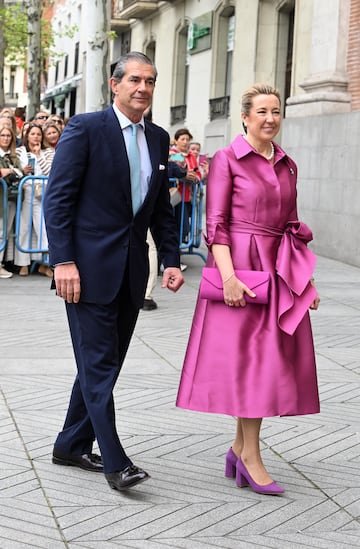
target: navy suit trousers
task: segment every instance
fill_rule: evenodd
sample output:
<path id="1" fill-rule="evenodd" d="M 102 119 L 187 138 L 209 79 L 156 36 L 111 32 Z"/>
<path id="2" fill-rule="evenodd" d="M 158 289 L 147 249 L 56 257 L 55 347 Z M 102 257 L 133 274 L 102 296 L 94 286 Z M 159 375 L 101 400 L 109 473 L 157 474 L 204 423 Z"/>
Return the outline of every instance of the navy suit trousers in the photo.
<path id="1" fill-rule="evenodd" d="M 55 443 L 55 449 L 65 454 L 78 455 L 91 452 L 94 439 L 97 439 L 102 457 L 105 473 L 120 471 L 132 462 L 127 456 L 120 442 L 116 429 L 113 390 L 122 366 L 135 327 L 139 310 L 132 304 L 128 283 L 124 283 L 118 295 L 114 301 L 106 305 L 82 302 L 75 304 L 66 304 L 68 319 L 78 371 L 73 387 L 68 410 L 63 429 L 59 434 Z"/>

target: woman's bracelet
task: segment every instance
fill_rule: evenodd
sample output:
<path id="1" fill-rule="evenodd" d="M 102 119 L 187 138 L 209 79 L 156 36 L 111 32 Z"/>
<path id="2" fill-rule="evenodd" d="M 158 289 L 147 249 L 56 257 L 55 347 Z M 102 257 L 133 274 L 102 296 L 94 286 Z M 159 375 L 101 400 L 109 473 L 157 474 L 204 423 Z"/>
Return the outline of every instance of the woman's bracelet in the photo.
<path id="1" fill-rule="evenodd" d="M 235 277 L 235 273 L 234 271 L 231 275 L 224 280 L 223 279 L 223 284 L 227 283 L 234 275 Z"/>

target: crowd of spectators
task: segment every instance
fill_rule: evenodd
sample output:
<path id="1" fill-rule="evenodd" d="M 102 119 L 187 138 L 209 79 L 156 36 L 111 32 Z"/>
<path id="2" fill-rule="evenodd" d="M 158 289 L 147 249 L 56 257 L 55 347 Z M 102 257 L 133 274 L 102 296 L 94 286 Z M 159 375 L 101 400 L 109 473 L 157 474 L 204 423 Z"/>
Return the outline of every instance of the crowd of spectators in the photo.
<path id="1" fill-rule="evenodd" d="M 0 184 L 0 243 L 6 238 L 6 245 L 0 252 L 0 278 L 11 278 L 15 272 L 21 276 L 27 276 L 32 272 L 31 265 L 36 265 L 39 273 L 51 277 L 53 272 L 44 260 L 43 254 L 24 252 L 15 247 L 14 242 L 17 188 L 22 178 L 29 175 L 47 176 L 49 174 L 56 146 L 67 122 L 60 116 L 41 110 L 30 120 L 26 118 L 26 110 L 19 107 L 14 110 L 7 107 L 0 110 L 0 177 L 5 181 L 8 188 L 8 197 L 6 227 L 4 227 L 4 211 L 3 186 Z M 177 189 L 182 201 L 174 206 L 174 213 L 183 244 L 189 240 L 192 213 L 191 198 L 193 183 L 206 180 L 208 172 L 208 161 L 205 155 L 200 155 L 201 147 L 200 143 L 192 141 L 193 137 L 187 128 L 179 128 L 171 141 L 169 153 L 169 178 L 177 180 Z M 40 195 L 34 191 L 36 181 L 29 180 L 23 185 L 19 237 L 20 247 L 27 249 L 36 247 L 47 248 L 46 228 L 44 222 L 40 222 L 42 204 Z M 143 309 L 150 310 L 157 307 L 152 297 L 154 282 L 149 284 Z M 153 251 L 152 270 L 155 269 L 155 251 Z M 187 268 L 186 264 L 181 264 L 182 271 Z M 152 281 L 156 280 L 153 272 Z"/>
<path id="2" fill-rule="evenodd" d="M 0 245 L 6 240 L 6 244 L 0 252 L 0 278 L 10 278 L 16 273 L 22 276 L 28 276 L 32 271 L 31 266 L 36 266 L 39 273 L 52 278 L 52 271 L 46 261 L 46 256 L 42 253 L 23 252 L 14 245 L 16 207 L 19 183 L 25 177 L 30 175 L 39 176 L 48 176 L 50 171 L 55 149 L 65 125 L 64 119 L 56 114 L 50 114 L 43 110 L 39 111 L 31 120 L 26 119 L 26 109 L 19 107 L 14 110 L 8 107 L 0 109 L 0 177 L 8 188 L 7 216 L 4 215 L 4 186 L 0 183 Z M 45 189 L 45 185 L 41 179 L 35 180 L 27 179 L 22 188 L 22 203 L 19 224 L 19 239 L 20 247 L 24 249 L 46 249 L 47 245 L 46 226 L 41 218 L 42 204 L 42 195 Z"/>

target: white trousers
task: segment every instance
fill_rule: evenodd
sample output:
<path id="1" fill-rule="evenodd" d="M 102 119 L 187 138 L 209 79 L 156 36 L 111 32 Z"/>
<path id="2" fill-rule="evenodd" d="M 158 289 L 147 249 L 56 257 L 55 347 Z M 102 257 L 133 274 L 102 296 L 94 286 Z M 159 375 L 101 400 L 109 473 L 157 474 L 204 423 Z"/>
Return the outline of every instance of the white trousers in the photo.
<path id="1" fill-rule="evenodd" d="M 45 223 L 42 212 L 42 205 L 41 200 L 34 198 L 31 205 L 31 185 L 24 184 L 24 198 L 22 204 L 20 219 L 19 236 L 19 243 L 22 248 L 27 249 L 35 247 L 47 251 L 48 245 Z M 41 261 L 42 253 L 35 253 L 23 252 L 15 248 L 15 258 L 14 263 L 19 266 L 26 266 L 30 265 L 32 259 Z"/>
<path id="2" fill-rule="evenodd" d="M 3 226 L 4 220 L 3 218 L 0 218 L 0 241 L 2 237 L 6 238 L 6 242 L 8 243 L 8 247 L 6 256 L 7 260 L 12 260 L 13 258 L 12 254 L 11 254 L 9 249 L 11 244 L 9 246 L 9 237 L 12 230 L 16 212 L 16 203 L 13 201 L 8 201 L 7 212 L 7 224 L 6 228 Z M 5 247 L 0 253 L 0 264 L 2 264 L 4 257 Z M 13 242 L 11 247 L 13 251 Z"/>
<path id="3" fill-rule="evenodd" d="M 151 299 L 153 298 L 152 294 L 156 286 L 158 269 L 158 263 L 157 250 L 152 236 L 150 230 L 148 230 L 147 235 L 147 242 L 149 246 L 148 254 L 149 260 L 149 276 L 145 295 L 145 299 Z"/>

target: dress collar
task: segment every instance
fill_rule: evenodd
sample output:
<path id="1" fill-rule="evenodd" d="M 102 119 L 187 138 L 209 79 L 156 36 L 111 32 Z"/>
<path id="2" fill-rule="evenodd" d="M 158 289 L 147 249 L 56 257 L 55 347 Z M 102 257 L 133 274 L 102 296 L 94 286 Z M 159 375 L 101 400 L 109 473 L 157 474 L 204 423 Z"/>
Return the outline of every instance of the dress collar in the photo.
<path id="1" fill-rule="evenodd" d="M 245 135 L 239 134 L 230 145 L 233 150 L 236 157 L 238 159 L 242 158 L 249 154 L 256 154 L 253 148 L 243 136 Z M 275 159 L 276 161 L 286 156 L 287 156 L 285 152 L 277 143 L 273 142 L 275 151 Z"/>

